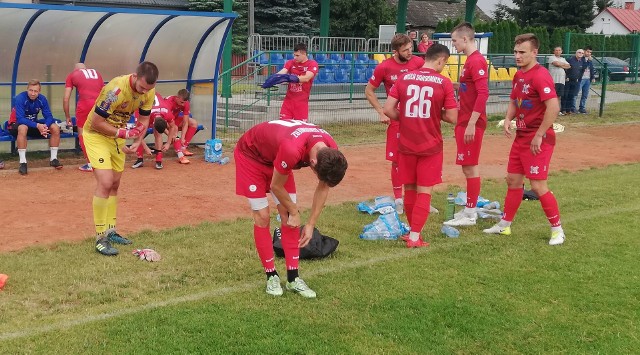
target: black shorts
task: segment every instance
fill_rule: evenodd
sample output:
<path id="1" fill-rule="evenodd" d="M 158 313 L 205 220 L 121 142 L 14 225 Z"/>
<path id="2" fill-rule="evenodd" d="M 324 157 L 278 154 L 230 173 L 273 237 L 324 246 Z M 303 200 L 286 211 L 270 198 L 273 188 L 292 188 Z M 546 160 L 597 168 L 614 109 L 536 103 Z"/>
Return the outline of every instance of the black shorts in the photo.
<path id="1" fill-rule="evenodd" d="M 563 97 L 564 93 L 565 84 L 559 83 L 555 83 L 555 88 L 557 95 L 557 97 Z"/>
<path id="2" fill-rule="evenodd" d="M 42 134 L 40 133 L 39 129 L 31 127 L 29 127 L 27 132 L 27 136 L 29 137 L 36 138 L 43 138 Z M 18 133 L 18 126 L 20 126 L 16 123 L 13 123 L 8 126 L 8 129 L 10 133 L 14 138 L 17 137 Z"/>

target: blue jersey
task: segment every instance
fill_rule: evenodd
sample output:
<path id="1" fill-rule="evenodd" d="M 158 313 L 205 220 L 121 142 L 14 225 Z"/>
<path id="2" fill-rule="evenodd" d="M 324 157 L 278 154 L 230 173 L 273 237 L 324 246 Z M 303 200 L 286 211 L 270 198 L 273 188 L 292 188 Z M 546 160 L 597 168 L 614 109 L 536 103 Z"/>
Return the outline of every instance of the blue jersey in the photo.
<path id="1" fill-rule="evenodd" d="M 16 119 L 17 125 L 26 125 L 29 127 L 37 128 L 37 124 L 41 123 L 49 126 L 55 122 L 53 117 L 47 100 L 45 96 L 41 94 L 34 100 L 30 99 L 26 90 L 13 98 L 13 106 L 15 109 Z M 38 114 L 42 112 L 43 119 L 38 120 Z"/>

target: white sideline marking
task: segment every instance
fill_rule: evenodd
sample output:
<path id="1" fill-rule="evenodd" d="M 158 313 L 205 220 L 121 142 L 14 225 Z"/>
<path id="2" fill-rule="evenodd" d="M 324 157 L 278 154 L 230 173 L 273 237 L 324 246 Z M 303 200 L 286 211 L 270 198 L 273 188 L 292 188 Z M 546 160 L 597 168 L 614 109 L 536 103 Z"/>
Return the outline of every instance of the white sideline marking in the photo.
<path id="1" fill-rule="evenodd" d="M 250 290 L 264 285 L 263 281 L 256 281 L 202 292 L 151 303 L 132 308 L 118 310 L 113 312 L 84 317 L 80 319 L 60 322 L 40 327 L 29 328 L 20 331 L 0 334 L 0 341 L 29 337 L 43 333 L 59 330 L 140 312 L 148 310 L 221 296 L 237 292 Z M 416 256 L 434 250 L 433 248 L 420 248 L 416 249 L 403 249 L 399 252 L 361 261 L 348 261 L 332 267 L 320 268 L 313 271 L 305 272 L 305 275 L 313 276 L 353 269 L 363 266 L 368 266 L 409 256 Z M 616 208 L 609 208 L 596 210 L 563 220 L 572 222 L 615 214 L 622 212 L 636 212 L 640 210 L 640 206 L 636 205 L 631 206 L 621 205 Z M 466 239 L 456 243 L 452 243 L 437 247 L 435 250 L 444 250 L 466 244 L 477 243 L 478 239 Z M 548 223 L 529 224 L 519 223 L 517 231 L 525 231 L 548 227 Z M 480 241 L 491 240 L 491 236 L 486 235 Z M 548 248 L 559 248 L 556 246 Z"/>

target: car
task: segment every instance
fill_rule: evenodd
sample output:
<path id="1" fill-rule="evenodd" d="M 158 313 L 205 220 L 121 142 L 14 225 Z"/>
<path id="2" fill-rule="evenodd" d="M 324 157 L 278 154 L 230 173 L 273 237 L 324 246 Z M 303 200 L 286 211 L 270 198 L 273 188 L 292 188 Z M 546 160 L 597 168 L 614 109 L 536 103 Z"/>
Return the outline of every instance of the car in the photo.
<path id="1" fill-rule="evenodd" d="M 489 60 L 490 58 L 491 63 L 496 69 L 501 68 L 506 68 L 517 67 L 516 63 L 515 56 L 511 55 L 488 55 Z M 540 65 L 546 66 L 547 58 L 549 56 L 542 55 L 535 57 Z"/>
<path id="2" fill-rule="evenodd" d="M 608 75 L 608 81 L 624 81 L 630 73 L 629 68 L 629 64 L 623 60 L 615 57 L 594 57 L 593 64 L 596 71 L 595 76 L 596 80 L 601 80 L 601 74 L 603 67 L 603 63 L 607 63 Z"/>

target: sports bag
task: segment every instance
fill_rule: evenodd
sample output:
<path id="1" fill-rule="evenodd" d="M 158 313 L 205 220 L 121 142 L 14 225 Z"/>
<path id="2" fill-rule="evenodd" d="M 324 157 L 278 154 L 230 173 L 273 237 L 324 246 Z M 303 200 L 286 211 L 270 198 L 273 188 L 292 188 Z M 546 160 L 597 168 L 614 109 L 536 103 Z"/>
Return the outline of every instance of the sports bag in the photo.
<path id="1" fill-rule="evenodd" d="M 311 240 L 305 247 L 300 249 L 299 259 L 310 259 L 327 257 L 335 251 L 339 244 L 338 240 L 328 236 L 322 235 L 317 228 L 314 228 Z M 280 228 L 274 228 L 273 241 L 274 253 L 279 257 L 284 257 L 284 252 L 281 241 L 281 233 Z M 300 227 L 301 232 L 304 226 Z"/>

